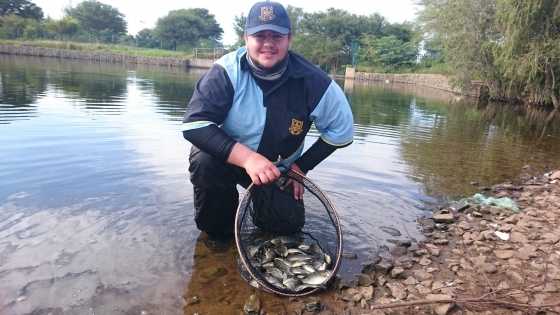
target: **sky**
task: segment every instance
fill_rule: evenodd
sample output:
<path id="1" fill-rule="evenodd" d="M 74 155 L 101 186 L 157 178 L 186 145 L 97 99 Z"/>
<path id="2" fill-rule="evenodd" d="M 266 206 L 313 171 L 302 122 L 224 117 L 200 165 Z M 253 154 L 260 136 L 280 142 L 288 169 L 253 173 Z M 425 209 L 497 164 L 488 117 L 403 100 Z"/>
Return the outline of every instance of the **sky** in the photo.
<path id="1" fill-rule="evenodd" d="M 207 8 L 210 13 L 215 15 L 217 21 L 224 31 L 223 38 L 224 45 L 232 44 L 237 40 L 233 29 L 234 17 L 242 14 L 246 15 L 250 8 L 256 1 L 252 0 L 168 0 L 151 1 L 125 0 L 100 0 L 100 2 L 116 7 L 120 12 L 124 14 L 128 24 L 128 32 L 134 35 L 143 28 L 154 28 L 158 18 L 165 16 L 172 10 L 194 8 Z M 337 1 L 333 0 L 310 0 L 306 1 L 287 0 L 279 2 L 285 6 L 290 5 L 301 8 L 306 12 L 315 12 L 324 11 L 332 7 L 345 10 L 360 15 L 368 15 L 377 13 L 385 17 L 388 21 L 393 23 L 397 22 L 412 21 L 415 17 L 417 8 L 414 4 L 415 0 L 372 0 L 368 1 L 356 0 Z M 61 18 L 65 7 L 78 5 L 83 0 L 30 0 L 42 8 L 45 15 L 57 19 Z"/>

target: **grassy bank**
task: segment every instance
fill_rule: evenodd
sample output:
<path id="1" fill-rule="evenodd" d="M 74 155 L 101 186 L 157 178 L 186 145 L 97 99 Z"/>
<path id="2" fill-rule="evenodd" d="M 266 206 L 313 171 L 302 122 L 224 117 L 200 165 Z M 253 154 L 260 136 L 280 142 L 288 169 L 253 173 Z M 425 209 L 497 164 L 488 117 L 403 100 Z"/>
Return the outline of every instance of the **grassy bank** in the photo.
<path id="1" fill-rule="evenodd" d="M 183 58 L 187 59 L 192 58 L 193 54 L 191 52 L 179 51 L 173 51 L 167 50 L 142 48 L 130 46 L 113 44 L 95 43 L 85 43 L 66 41 L 40 40 L 0 40 L 0 45 L 25 46 L 73 50 L 87 52 L 96 52 L 120 54 L 135 56 L 152 57 L 164 57 Z"/>

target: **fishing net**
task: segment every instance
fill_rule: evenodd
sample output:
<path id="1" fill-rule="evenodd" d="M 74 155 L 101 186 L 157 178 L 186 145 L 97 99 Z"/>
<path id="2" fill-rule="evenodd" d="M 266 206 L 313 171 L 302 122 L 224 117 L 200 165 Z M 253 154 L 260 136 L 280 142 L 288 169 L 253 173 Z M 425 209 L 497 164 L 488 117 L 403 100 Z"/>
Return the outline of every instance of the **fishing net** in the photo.
<path id="1" fill-rule="evenodd" d="M 324 288 L 332 281 L 339 267 L 342 251 L 342 234 L 339 220 L 333 205 L 322 191 L 304 175 L 288 170 L 274 183 L 260 186 L 250 185 L 238 207 L 235 220 L 235 239 L 239 257 L 238 262 L 242 276 L 254 286 L 269 292 L 287 296 L 303 296 Z M 303 200 L 296 201 L 293 196 L 293 181 L 303 186 L 304 191 Z"/>

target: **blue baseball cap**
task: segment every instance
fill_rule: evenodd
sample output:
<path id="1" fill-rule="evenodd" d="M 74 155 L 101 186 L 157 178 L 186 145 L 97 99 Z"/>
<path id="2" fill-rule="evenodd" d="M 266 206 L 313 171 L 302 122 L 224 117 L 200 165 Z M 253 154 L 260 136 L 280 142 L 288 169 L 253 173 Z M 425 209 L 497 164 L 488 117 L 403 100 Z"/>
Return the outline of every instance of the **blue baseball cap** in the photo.
<path id="1" fill-rule="evenodd" d="M 280 3 L 269 1 L 255 3 L 250 10 L 246 20 L 245 31 L 246 35 L 252 35 L 258 32 L 268 30 L 284 34 L 290 34 L 291 25 L 289 17 L 286 10 Z"/>

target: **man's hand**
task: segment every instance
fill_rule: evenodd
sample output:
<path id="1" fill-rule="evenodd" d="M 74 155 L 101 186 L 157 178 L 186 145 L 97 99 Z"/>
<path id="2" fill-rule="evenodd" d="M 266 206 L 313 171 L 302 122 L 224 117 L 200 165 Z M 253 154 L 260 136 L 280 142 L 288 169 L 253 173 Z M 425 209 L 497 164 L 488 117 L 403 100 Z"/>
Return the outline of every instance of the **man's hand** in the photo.
<path id="1" fill-rule="evenodd" d="M 253 151 L 244 145 L 236 142 L 228 158 L 228 162 L 237 166 L 244 168 L 254 184 L 258 185 L 271 183 L 280 177 L 281 174 L 277 167 L 265 157 L 258 153 Z"/>
<path id="2" fill-rule="evenodd" d="M 266 158 L 259 153 L 253 152 L 247 159 L 243 164 L 242 168 L 243 167 L 251 178 L 253 183 L 257 185 L 272 183 L 281 176 L 279 169 L 271 162 Z"/>
<path id="3" fill-rule="evenodd" d="M 293 191 L 294 199 L 297 200 L 303 200 L 304 188 L 304 186 L 296 180 L 291 179 L 288 181 L 291 181 L 293 186 Z M 300 170 L 299 166 L 294 163 L 291 166 L 291 170 L 292 170 L 302 175 L 305 175 L 301 169 Z"/>

